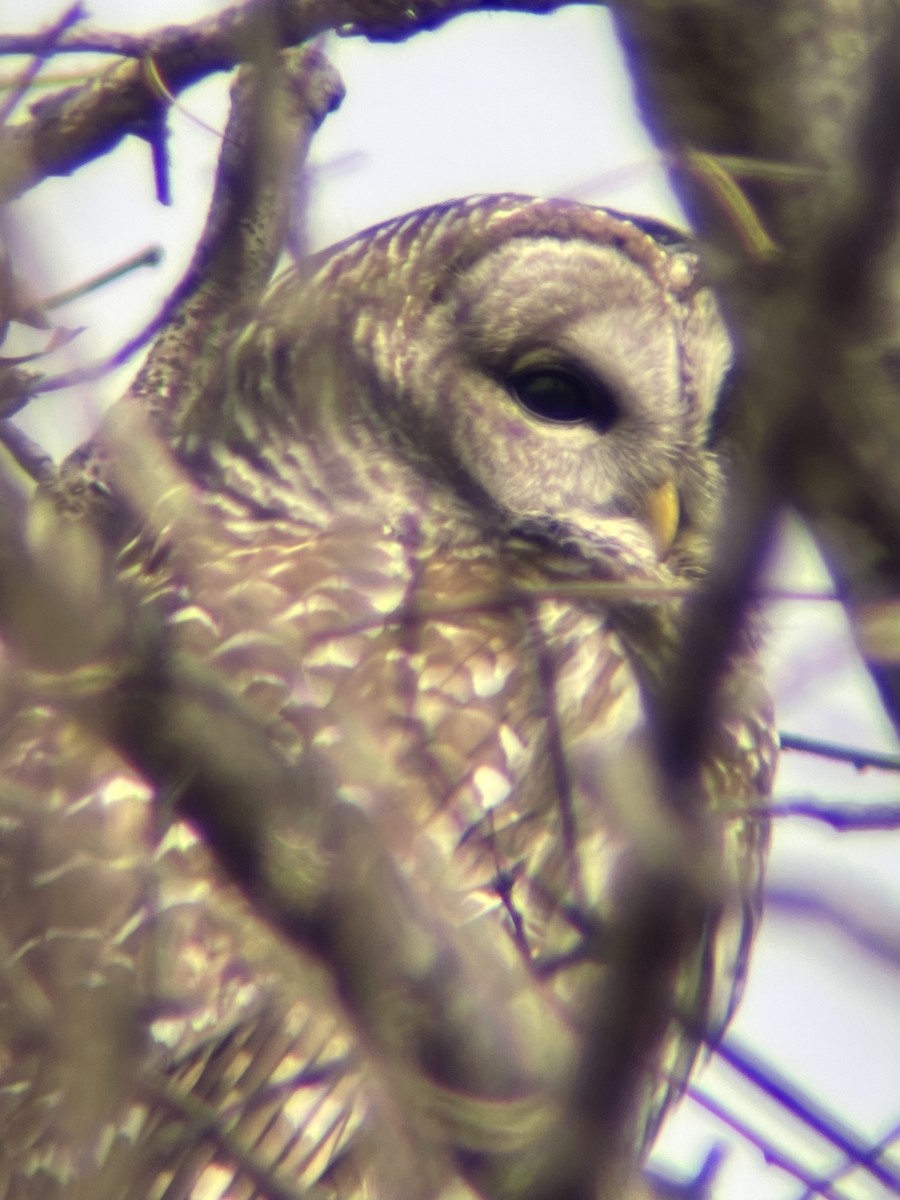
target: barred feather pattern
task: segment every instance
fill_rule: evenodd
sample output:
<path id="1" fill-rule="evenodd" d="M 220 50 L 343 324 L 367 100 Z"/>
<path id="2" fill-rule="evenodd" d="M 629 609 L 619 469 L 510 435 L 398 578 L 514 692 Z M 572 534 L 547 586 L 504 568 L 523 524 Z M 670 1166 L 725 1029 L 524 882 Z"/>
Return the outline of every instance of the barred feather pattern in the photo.
<path id="1" fill-rule="evenodd" d="M 574 1064 L 584 1007 L 604 972 L 602 931 L 631 846 L 646 824 L 639 791 L 624 782 L 644 743 L 648 693 L 665 680 L 680 622 L 679 585 L 703 576 L 719 511 L 720 470 L 707 433 L 730 350 L 692 250 L 666 227 L 566 202 L 484 196 L 427 209 L 367 232 L 280 279 L 168 449 L 184 481 L 183 525 L 152 510 L 117 552 L 121 585 L 162 616 L 171 652 L 202 663 L 267 726 L 273 747 L 298 769 L 313 761 L 335 796 L 364 810 L 421 906 L 442 906 L 460 937 L 491 946 L 483 1003 L 540 1014 L 534 1060 L 557 1057 L 560 1079 Z M 7 705 L 1 741 L 0 1108 L 0 1197 L 138 1196 L 182 1200 L 314 1194 L 352 1199 L 475 1195 L 459 1171 L 457 1147 L 435 1147 L 433 1178 L 413 1178 L 382 1064 L 373 1062 L 323 963 L 287 944 L 234 888 L 190 826 L 161 814 L 145 779 L 53 707 Z M 771 712 L 748 645 L 724 683 L 703 782 L 705 804 L 720 824 L 721 914 L 685 961 L 678 1005 L 702 1024 L 724 1025 L 740 991 L 757 914 L 765 831 L 754 812 L 770 791 L 775 749 Z M 523 366 L 560 368 L 615 395 L 614 420 L 557 420 L 529 409 L 510 383 Z M 648 1079 L 633 1138 L 646 1144 L 689 1074 L 697 1046 L 674 1020 Z M 679 524 L 662 543 L 652 524 L 653 496 L 667 484 L 679 495 Z"/>

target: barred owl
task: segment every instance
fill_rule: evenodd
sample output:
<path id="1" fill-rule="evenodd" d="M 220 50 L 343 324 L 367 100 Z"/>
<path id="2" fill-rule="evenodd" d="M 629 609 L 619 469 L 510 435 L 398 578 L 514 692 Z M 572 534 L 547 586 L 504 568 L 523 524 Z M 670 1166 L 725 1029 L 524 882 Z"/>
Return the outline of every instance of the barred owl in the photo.
<path id="1" fill-rule="evenodd" d="M 665 682 L 679 623 L 682 585 L 704 575 L 719 508 L 721 473 L 709 428 L 731 349 L 692 250 L 666 226 L 566 202 L 488 196 L 427 208 L 358 236 L 278 281 L 165 451 L 179 472 L 184 521 L 200 520 L 187 550 L 175 522 L 149 507 L 129 529 L 110 525 L 120 585 L 161 628 L 166 655 L 199 664 L 264 727 L 271 750 L 334 802 L 363 814 L 418 911 L 429 912 L 474 962 L 475 1003 L 499 1006 L 498 1039 L 522 1026 L 536 1073 L 565 1082 L 612 939 L 603 936 L 630 853 L 649 825 L 635 768 L 652 697 Z M 402 1086 L 322 961 L 284 940 L 220 869 L 197 830 L 153 803 L 149 779 L 65 711 L 45 703 L 5 714 L 2 738 L 2 923 L 0 1110 L 2 1196 L 151 1196 L 161 1200 L 314 1194 L 345 1197 L 464 1196 L 491 1190 L 471 1165 L 498 1131 L 446 1130 L 424 1078 Z M 723 1023 L 740 988 L 753 926 L 764 837 L 758 820 L 740 817 L 769 793 L 774 745 L 769 709 L 747 649 L 724 682 L 701 783 L 725 883 L 704 937 L 684 951 L 676 999 L 694 1025 Z M 631 1135 L 645 1145 L 691 1068 L 696 1044 L 674 1017 L 645 1076 Z M 411 1178 L 402 1129 L 414 1106 L 429 1112 L 433 1176 Z M 503 1132 L 515 1158 L 529 1138 L 509 1119 Z"/>

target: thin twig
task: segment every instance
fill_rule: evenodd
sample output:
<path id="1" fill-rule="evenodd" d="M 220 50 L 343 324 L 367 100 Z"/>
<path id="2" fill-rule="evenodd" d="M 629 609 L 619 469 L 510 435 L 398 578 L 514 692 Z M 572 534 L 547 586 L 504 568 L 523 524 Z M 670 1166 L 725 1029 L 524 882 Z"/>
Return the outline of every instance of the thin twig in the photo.
<path id="1" fill-rule="evenodd" d="M 798 1200 L 812 1200 L 817 1195 L 827 1194 L 824 1189 L 838 1183 L 841 1179 L 855 1171 L 857 1165 L 851 1161 L 844 1161 L 826 1176 L 813 1180 L 807 1190 Z M 882 1154 L 891 1148 L 894 1143 L 900 1138 L 900 1125 L 893 1129 L 872 1148 L 873 1156 Z"/>
<path id="2" fill-rule="evenodd" d="M 900 829 L 900 802 L 862 803 L 847 802 L 839 803 L 832 801 L 825 803 L 815 799 L 780 801 L 768 807 L 755 810 L 742 810 L 731 815 L 753 816 L 763 820 L 799 817 L 819 821 L 840 832 L 864 832 L 883 831 L 888 832 Z"/>
<path id="3" fill-rule="evenodd" d="M 859 771 L 872 768 L 888 771 L 900 771 L 900 754 L 865 750 L 786 732 L 780 732 L 779 736 L 782 749 L 806 753 L 836 761 L 847 762 Z"/>
<path id="4" fill-rule="evenodd" d="M 872 1148 L 864 1143 L 836 1116 L 828 1111 L 790 1082 L 770 1063 L 741 1046 L 732 1038 L 727 1038 L 715 1047 L 717 1055 L 739 1074 L 801 1122 L 843 1153 L 849 1159 L 888 1188 L 900 1193 L 900 1175 L 872 1157 Z"/>
<path id="5" fill-rule="evenodd" d="M 689 1098 L 716 1118 L 750 1144 L 758 1148 L 768 1162 L 796 1178 L 815 1194 L 824 1196 L 829 1200 L 848 1200 L 846 1194 L 837 1190 L 827 1181 L 820 1181 L 792 1156 L 779 1148 L 761 1133 L 721 1104 L 706 1091 L 696 1085 L 689 1085 L 687 1092 Z"/>
<path id="6" fill-rule="evenodd" d="M 162 261 L 163 253 L 161 246 L 151 246 L 135 254 L 116 266 L 107 269 L 77 285 L 40 302 L 39 307 L 46 310 L 60 307 L 101 288 L 131 272 L 143 266 L 157 266 Z"/>
<path id="7" fill-rule="evenodd" d="M 895 970 L 900 966 L 900 914 L 890 895 L 878 893 L 864 897 L 851 893 L 849 887 L 839 900 L 824 892 L 816 893 L 806 889 L 802 891 L 784 887 L 768 889 L 766 897 L 770 910 L 829 925 L 851 941 L 854 947 L 862 949 Z"/>
<path id="8" fill-rule="evenodd" d="M 56 468 L 51 457 L 41 447 L 10 420 L 1 420 L 0 425 L 0 440 L 20 467 L 38 484 L 51 485 L 56 481 Z"/>
<path id="9" fill-rule="evenodd" d="M 9 93 L 0 105 L 0 129 L 7 123 L 24 95 L 25 95 L 48 58 L 57 51 L 66 32 L 76 23 L 82 20 L 85 14 L 81 3 L 76 3 L 63 13 L 61 17 L 49 28 L 38 35 L 32 59 L 14 82 Z"/>
<path id="10" fill-rule="evenodd" d="M 144 37 L 103 30 L 86 30 L 71 34 L 61 41 L 60 50 L 66 53 L 92 53 L 141 59 L 148 53 L 154 54 L 150 44 L 165 46 L 184 37 L 189 29 L 194 39 L 203 39 L 217 31 L 240 32 L 248 21 L 267 16 L 284 32 L 282 46 L 297 44 L 332 29 L 338 29 L 347 36 L 365 36 L 371 40 L 404 41 L 418 31 L 438 28 L 457 15 L 474 11 L 549 13 L 567 4 L 595 4 L 596 0 L 416 0 L 400 5 L 387 0 L 285 0 L 255 0 L 189 26 L 165 28 Z M 0 35 L 0 56 L 36 54 L 40 35 L 27 33 Z"/>

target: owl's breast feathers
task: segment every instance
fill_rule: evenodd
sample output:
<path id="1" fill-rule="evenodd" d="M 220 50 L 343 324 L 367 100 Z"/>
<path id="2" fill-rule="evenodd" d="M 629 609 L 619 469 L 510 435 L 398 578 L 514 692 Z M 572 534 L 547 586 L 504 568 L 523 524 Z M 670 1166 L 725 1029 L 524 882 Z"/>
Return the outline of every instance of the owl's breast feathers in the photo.
<path id="1" fill-rule="evenodd" d="M 581 1001 L 602 970 L 602 932 L 620 862 L 635 828 L 622 810 L 621 761 L 644 731 L 645 711 L 631 632 L 622 633 L 611 606 L 590 567 L 513 537 L 507 547 L 475 536 L 436 542 L 355 514 L 321 529 L 284 522 L 262 526 L 221 512 L 218 496 L 210 497 L 223 538 L 206 563 L 192 563 L 189 588 L 172 580 L 157 593 L 180 649 L 209 663 L 267 721 L 274 740 L 293 761 L 312 755 L 333 782 L 335 796 L 371 813 L 396 862 L 425 897 L 436 891 L 456 897 L 458 920 L 492 925 L 510 967 L 524 961 L 551 1003 L 562 1001 L 576 1027 Z M 686 1013 L 721 1028 L 734 1008 L 756 919 L 765 828 L 757 812 L 770 788 L 774 754 L 768 701 L 752 674 L 738 673 L 702 780 L 710 809 L 722 815 L 723 860 L 731 886 L 717 935 L 699 949 L 679 999 Z M 686 1077 L 696 1049 L 674 1026 L 661 1081 L 647 1116 L 649 1128 Z M 594 581 L 596 592 L 575 602 L 564 593 L 566 583 Z M 341 1131 L 349 1137 L 365 1106 L 357 1092 L 355 1117 Z M 203 860 L 195 872 L 208 880 L 211 867 Z M 758 810 L 749 822 L 739 818 L 745 806 Z M 317 1156 L 309 1178 L 322 1168 Z M 228 948 L 241 961 L 240 945 Z"/>

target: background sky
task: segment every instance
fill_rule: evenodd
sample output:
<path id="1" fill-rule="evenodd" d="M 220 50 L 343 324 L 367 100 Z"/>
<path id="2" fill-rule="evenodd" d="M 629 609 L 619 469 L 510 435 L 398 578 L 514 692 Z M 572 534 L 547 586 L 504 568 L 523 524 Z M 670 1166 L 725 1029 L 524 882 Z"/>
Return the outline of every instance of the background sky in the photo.
<path id="1" fill-rule="evenodd" d="M 477 192 L 508 191 L 568 196 L 684 223 L 641 122 L 605 11 L 572 6 L 550 17 L 488 14 L 463 18 L 401 46 L 371 46 L 359 39 L 329 39 L 329 53 L 344 77 L 349 95 L 313 143 L 309 221 L 311 248 L 325 246 L 375 222 L 422 205 Z M 149 150 L 131 137 L 114 154 L 66 179 L 48 181 L 12 208 L 8 221 L 16 237 L 19 270 L 42 296 L 54 295 L 154 244 L 165 248 L 162 267 L 138 271 L 96 295 L 57 310 L 61 324 L 86 329 L 58 358 L 58 367 L 84 364 L 109 354 L 151 317 L 186 265 L 203 221 L 225 114 L 228 81 L 219 76 L 183 94 L 171 116 L 174 206 L 166 210 L 155 203 Z M 900 1119 L 900 984 L 896 975 L 861 951 L 845 934 L 772 910 L 757 944 L 750 982 L 733 1033 L 840 1115 L 866 1142 L 883 1139 Z M 875 749 L 895 749 L 893 734 L 856 658 L 838 605 L 804 600 L 771 606 L 767 656 L 782 729 Z M 825 891 L 866 916 L 900 914 L 900 836 L 881 833 L 842 835 L 798 819 L 778 825 L 769 874 L 769 888 Z M 898 796 L 897 777 L 824 764 L 808 756 L 784 753 L 779 774 L 779 796 L 848 801 Z M 65 453 L 95 419 L 99 403 L 119 395 L 133 367 L 99 383 L 36 401 L 23 422 L 52 453 Z M 814 1170 L 827 1171 L 841 1159 L 789 1128 L 783 1110 L 760 1106 L 720 1062 L 712 1062 L 699 1084 L 767 1130 Z M 788 1200 L 803 1195 L 803 1187 L 764 1162 L 760 1153 L 735 1139 L 716 1193 L 725 1200 Z M 727 1140 L 727 1131 L 687 1099 L 662 1135 L 657 1157 L 687 1173 L 698 1168 L 711 1144 Z M 195 0 L 96 0 L 89 7 L 98 26 L 129 30 L 187 21 L 222 6 Z M 816 555 L 796 528 L 773 555 L 772 580 L 795 588 L 828 589 Z M 56 0 L 0 0 L 2 30 L 33 29 L 63 11 Z M 842 1194 L 861 1200 L 890 1194 L 877 1184 L 860 1178 Z M 85 70 L 83 57 L 66 61 L 66 70 Z"/>

